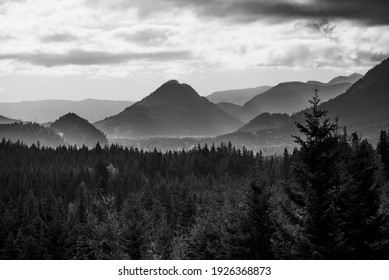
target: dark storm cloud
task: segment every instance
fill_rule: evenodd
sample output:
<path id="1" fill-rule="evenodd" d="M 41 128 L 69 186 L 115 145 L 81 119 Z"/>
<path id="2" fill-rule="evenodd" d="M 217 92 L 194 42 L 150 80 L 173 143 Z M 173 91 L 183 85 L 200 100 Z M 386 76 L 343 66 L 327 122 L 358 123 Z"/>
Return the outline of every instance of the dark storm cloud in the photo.
<path id="1" fill-rule="evenodd" d="M 54 43 L 69 42 L 74 41 L 78 39 L 78 37 L 68 32 L 63 32 L 59 33 L 55 33 L 46 35 L 40 38 L 40 41 L 46 43 Z"/>
<path id="2" fill-rule="evenodd" d="M 262 17 L 276 17 L 280 19 L 314 19 L 318 18 L 355 20 L 374 25 L 384 25 L 389 24 L 389 0 L 383 0 L 315 0 L 305 3 L 298 3 L 290 1 L 281 1 L 244 0 L 240 1 L 229 1 L 220 7 L 223 9 L 218 9 L 218 5 L 210 5 L 208 10 L 203 9 L 203 12 L 210 13 L 221 16 L 236 16 L 238 19 L 247 17 L 253 20 L 259 19 Z M 201 1 L 201 8 L 205 4 Z M 213 2 L 219 2 L 215 0 Z"/>
<path id="3" fill-rule="evenodd" d="M 118 9 L 133 7 L 137 7 L 139 11 L 140 15 L 147 15 L 165 10 L 169 10 L 175 7 L 180 8 L 193 9 L 200 16 L 208 16 L 228 19 L 238 21 L 254 21 L 262 19 L 293 20 L 291 19 L 338 19 L 355 20 L 370 25 L 389 25 L 389 0 L 312 0 L 304 2 L 298 2 L 290 0 L 219 0 L 137 0 L 130 1 L 124 0 L 112 1 L 111 7 Z M 100 0 L 88 0 L 90 4 Z"/>
<path id="4" fill-rule="evenodd" d="M 12 60 L 29 63 L 35 65 L 50 67 L 70 65 L 106 65 L 121 64 L 130 61 L 142 60 L 151 61 L 164 61 L 187 60 L 192 58 L 192 54 L 188 51 L 166 51 L 142 53 L 114 53 L 95 51 L 73 50 L 66 53 L 59 54 L 51 53 L 30 53 L 18 54 L 12 53 L 4 54 L 0 54 L 0 60 Z"/>

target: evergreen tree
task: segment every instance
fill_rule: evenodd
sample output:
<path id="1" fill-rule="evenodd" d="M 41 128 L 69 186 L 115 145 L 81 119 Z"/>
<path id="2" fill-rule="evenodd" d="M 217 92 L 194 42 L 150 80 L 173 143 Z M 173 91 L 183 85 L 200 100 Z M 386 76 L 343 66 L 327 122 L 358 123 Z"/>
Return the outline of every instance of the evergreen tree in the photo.
<path id="1" fill-rule="evenodd" d="M 246 241 L 247 250 L 248 252 L 245 258 L 254 259 L 272 259 L 274 256 L 272 250 L 272 237 L 274 233 L 274 227 L 271 216 L 270 193 L 268 189 L 267 182 L 262 178 L 256 178 L 250 183 L 250 187 L 247 196 L 247 214 L 246 223 L 248 235 L 248 239 Z"/>
<path id="2" fill-rule="evenodd" d="M 337 123 L 332 123 L 326 118 L 327 112 L 319 109 L 318 107 L 320 100 L 318 96 L 318 90 L 317 86 L 314 90 L 314 97 L 310 101 L 312 107 L 310 112 L 305 113 L 305 125 L 298 123 L 296 125 L 298 129 L 305 137 L 293 136 L 295 142 L 301 146 L 298 155 L 299 159 L 294 166 L 293 173 L 300 189 L 299 191 L 291 191 L 295 193 L 299 192 L 303 194 L 303 200 L 301 204 L 304 214 L 304 233 L 309 243 L 303 247 L 310 248 L 305 253 L 307 258 L 333 258 L 333 250 L 334 232 L 336 229 L 336 224 L 334 224 L 334 217 L 337 213 L 333 213 L 333 203 L 336 203 L 336 197 L 338 189 L 341 185 L 339 171 L 336 167 L 339 157 L 337 148 L 339 140 L 337 132 L 338 128 Z"/>
<path id="3" fill-rule="evenodd" d="M 389 136 L 386 130 L 381 130 L 379 140 L 377 146 L 377 151 L 381 157 L 381 160 L 384 166 L 385 173 L 386 179 L 388 179 L 389 173 Z"/>
<path id="4" fill-rule="evenodd" d="M 377 160 L 372 146 L 365 140 L 360 140 L 355 132 L 352 137 L 350 160 L 347 168 L 349 176 L 345 187 L 339 197 L 342 221 L 340 225 L 342 236 L 345 256 L 341 256 L 346 259 L 372 259 L 377 258 L 378 249 L 383 238 L 381 229 L 384 224 L 384 217 L 380 210 L 381 184 L 376 178 L 375 174 L 378 169 Z"/>
<path id="5" fill-rule="evenodd" d="M 290 177 L 290 164 L 291 166 L 290 160 L 290 156 L 288 151 L 285 147 L 283 155 L 282 172 L 282 177 L 286 180 L 288 180 Z"/>
<path id="6" fill-rule="evenodd" d="M 134 198 L 125 202 L 124 207 L 121 214 L 123 230 L 121 235 L 126 253 L 129 255 L 130 259 L 138 260 L 144 258 L 145 258 L 145 227 L 144 223 L 147 222 L 143 219 L 145 218 L 144 213 L 141 207 L 140 201 Z"/>

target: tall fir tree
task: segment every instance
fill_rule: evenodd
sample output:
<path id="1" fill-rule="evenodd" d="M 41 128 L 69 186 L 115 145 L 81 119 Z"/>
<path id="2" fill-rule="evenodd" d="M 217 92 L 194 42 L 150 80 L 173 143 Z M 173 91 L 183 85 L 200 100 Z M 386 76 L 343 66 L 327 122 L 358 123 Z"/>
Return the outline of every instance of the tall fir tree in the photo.
<path id="1" fill-rule="evenodd" d="M 389 176 L 389 136 L 386 130 L 381 130 L 379 140 L 377 146 L 377 151 L 379 154 L 381 158 L 381 161 L 384 167 L 386 180 Z"/>

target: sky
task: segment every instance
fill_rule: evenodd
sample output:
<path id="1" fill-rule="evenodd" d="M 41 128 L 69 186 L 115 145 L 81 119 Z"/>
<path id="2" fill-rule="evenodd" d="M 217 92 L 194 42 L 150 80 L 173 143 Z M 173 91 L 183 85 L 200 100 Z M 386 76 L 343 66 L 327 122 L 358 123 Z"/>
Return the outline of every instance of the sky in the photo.
<path id="1" fill-rule="evenodd" d="M 365 74 L 367 70 L 389 56 L 389 0 L 159 0 L 0 0 L 0 102 L 13 102 L 25 100 L 60 99 L 80 100 L 88 98 L 137 101 L 149 94 L 167 80 L 174 79 L 190 84 L 199 94 L 205 96 L 215 91 L 277 84 L 281 82 L 315 80 L 326 82 L 338 75 L 348 75 L 354 72 Z"/>

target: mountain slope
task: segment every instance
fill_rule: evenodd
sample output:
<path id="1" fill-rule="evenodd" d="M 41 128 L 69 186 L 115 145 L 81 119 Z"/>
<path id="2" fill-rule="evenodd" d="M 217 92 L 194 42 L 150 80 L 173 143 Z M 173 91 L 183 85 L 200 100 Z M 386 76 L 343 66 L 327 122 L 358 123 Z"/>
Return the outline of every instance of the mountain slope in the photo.
<path id="1" fill-rule="evenodd" d="M 102 144 L 106 144 L 107 140 L 105 135 L 86 120 L 80 117 L 73 113 L 69 113 L 56 120 L 51 126 L 52 129 L 62 136 L 66 143 L 79 146 L 85 145 L 88 146 L 95 146 L 99 141 L 101 145 Z"/>
<path id="2" fill-rule="evenodd" d="M 225 102 L 236 104 L 241 106 L 242 105 L 254 97 L 260 94 L 265 92 L 271 88 L 270 86 L 260 86 L 260 87 L 244 89 L 228 90 L 215 92 L 210 95 L 209 94 L 206 98 L 210 101 L 216 104 L 218 103 Z"/>
<path id="3" fill-rule="evenodd" d="M 224 102 L 220 102 L 222 103 L 217 103 L 216 106 L 223 111 L 233 116 L 234 116 L 234 112 L 241 108 L 241 106 L 232 103 Z"/>
<path id="4" fill-rule="evenodd" d="M 307 108 L 310 105 L 308 101 L 312 95 L 312 89 L 316 86 L 311 82 L 304 83 L 300 82 L 289 82 L 285 83 L 282 83 L 272 88 L 266 92 L 255 97 L 246 103 L 236 112 L 236 116 L 240 119 L 247 122 L 263 112 L 274 113 L 284 113 L 291 114 Z M 347 90 L 351 85 L 351 83 L 343 83 L 331 85 L 322 83 L 318 84 L 320 91 L 322 101 L 326 101 L 339 95 Z"/>
<path id="5" fill-rule="evenodd" d="M 288 114 L 281 114 L 277 113 L 273 114 L 267 113 L 262 113 L 253 119 L 248 123 L 239 129 L 239 131 L 255 131 L 265 129 L 273 129 L 281 126 L 290 119 Z"/>
<path id="6" fill-rule="evenodd" d="M 365 137 L 374 138 L 378 136 L 381 129 L 389 129 L 389 59 L 386 59 L 380 64 L 373 68 L 361 79 L 351 86 L 347 92 L 331 100 L 320 105 L 321 109 L 329 111 L 329 116 L 333 118 L 338 117 L 340 126 L 346 125 L 349 132 L 357 131 Z"/>
<path id="7" fill-rule="evenodd" d="M 219 109 L 216 105 L 210 102 L 204 97 L 200 97 L 193 88 L 186 84 L 181 84 L 173 80 L 164 84 L 151 94 L 140 101 L 129 107 L 119 114 L 105 119 L 96 123 L 96 126 L 108 134 L 116 136 L 135 137 L 158 136 L 175 136 L 198 135 L 215 135 L 230 132 L 238 128 L 242 123 L 228 114 Z"/>
<path id="8" fill-rule="evenodd" d="M 370 70 L 359 80 L 355 83 L 343 94 L 319 105 L 319 109 L 328 111 L 328 116 L 333 122 L 337 117 L 340 127 L 346 126 L 348 133 L 356 132 L 365 138 L 369 138 L 371 143 L 375 144 L 381 130 L 389 130 L 389 58 Z M 292 116 L 288 122 L 280 128 L 273 131 L 273 136 L 287 139 L 293 134 L 298 133 L 294 122 L 299 122 L 304 123 L 304 114 L 308 110 L 304 110 Z M 319 90 L 319 98 L 321 98 L 321 93 Z"/>
<path id="9" fill-rule="evenodd" d="M 376 144 L 381 130 L 389 130 L 389 59 L 386 59 L 380 64 L 368 71 L 365 76 L 352 85 L 346 92 L 330 100 L 319 105 L 319 109 L 328 111 L 328 116 L 333 122 L 337 117 L 340 127 L 346 126 L 347 130 L 349 134 L 355 131 L 363 137 L 368 138 L 370 143 Z M 296 122 L 305 123 L 305 113 L 311 109 L 306 109 L 291 116 L 282 126 L 272 129 L 264 129 L 249 132 L 241 131 L 219 137 L 219 140 L 243 143 L 248 147 L 265 150 L 281 152 L 284 147 L 289 147 L 291 150 L 295 145 L 292 140 L 291 135 L 299 135 L 296 126 Z M 322 98 L 322 91 L 319 91 L 319 98 Z M 313 92 L 312 90 L 309 99 L 313 98 Z"/>
<path id="10" fill-rule="evenodd" d="M 0 124 L 8 124 L 17 122 L 17 120 L 12 119 L 5 117 L 1 115 L 0 116 Z"/>
<path id="11" fill-rule="evenodd" d="M 0 112 L 5 115 L 11 118 L 20 119 L 28 121 L 35 121 L 41 123 L 53 121 L 57 119 L 61 116 L 69 112 L 73 112 L 91 122 L 97 121 L 109 116 L 119 113 L 127 107 L 133 104 L 133 102 L 127 101 L 119 101 L 103 100 L 87 99 L 81 101 L 59 100 L 26 101 L 13 103 L 0 103 Z"/>

